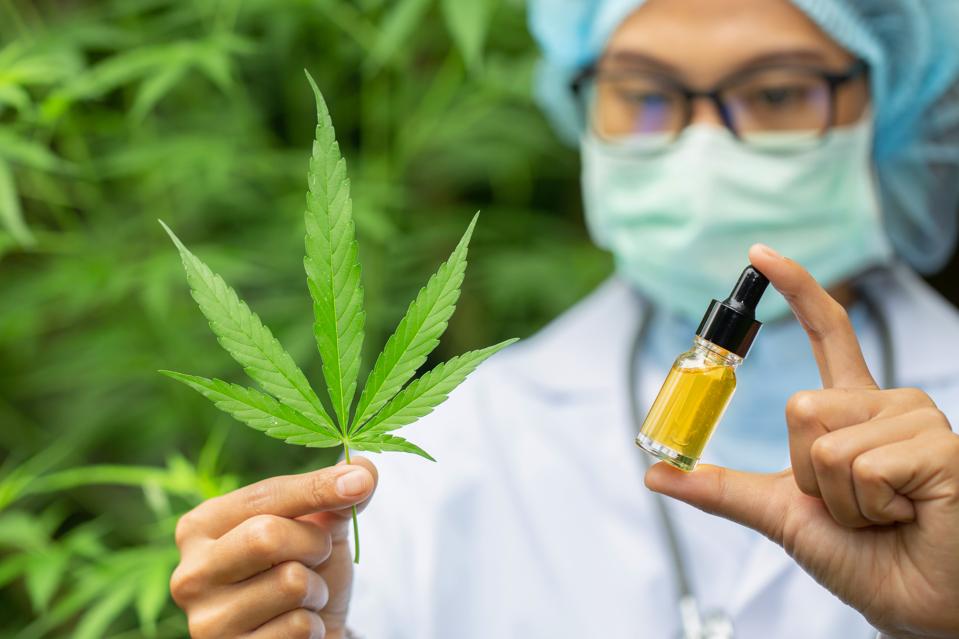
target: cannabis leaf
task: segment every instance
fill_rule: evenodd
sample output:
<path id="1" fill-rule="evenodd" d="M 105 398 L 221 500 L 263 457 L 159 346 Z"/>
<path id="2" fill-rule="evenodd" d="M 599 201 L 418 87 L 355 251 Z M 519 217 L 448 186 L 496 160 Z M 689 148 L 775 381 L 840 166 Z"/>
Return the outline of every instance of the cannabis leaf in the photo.
<path id="1" fill-rule="evenodd" d="M 384 349 L 378 358 L 365 384 L 357 406 L 356 417 L 351 431 L 359 428 L 389 400 L 411 378 L 437 345 L 458 300 L 461 284 L 465 273 L 467 249 L 476 221 L 475 216 L 465 234 L 448 260 L 443 263 L 410 305 L 395 332 L 388 340 Z"/>
<path id="2" fill-rule="evenodd" d="M 457 386 L 485 359 L 515 340 L 510 340 L 484 349 L 469 352 L 440 364 L 407 386 L 400 392 L 362 428 L 361 435 L 368 436 L 389 432 L 409 424 L 426 415 L 446 399 L 449 393 Z"/>
<path id="3" fill-rule="evenodd" d="M 439 342 L 458 301 L 467 262 L 468 246 L 477 220 L 475 216 L 454 251 L 418 293 L 375 362 L 352 412 L 360 366 L 365 320 L 361 275 L 346 165 L 336 141 L 329 111 L 312 77 L 306 73 L 316 99 L 317 124 L 308 173 L 304 266 L 314 311 L 313 332 L 322 363 L 322 371 L 333 416 L 326 409 L 300 369 L 269 330 L 226 282 L 186 248 L 166 225 L 161 223 L 179 251 L 193 296 L 221 344 L 263 391 L 219 380 L 169 371 L 160 372 L 189 386 L 240 421 L 286 443 L 319 448 L 343 446 L 346 462 L 350 462 L 350 449 L 374 452 L 394 451 L 411 453 L 435 461 L 425 450 L 392 432 L 431 412 L 483 361 L 515 340 L 509 340 L 455 357 L 410 382 Z M 355 507 L 353 511 L 355 562 L 359 562 L 359 538 Z"/>
<path id="4" fill-rule="evenodd" d="M 283 403 L 307 416 L 317 424 L 333 428 L 332 421 L 302 372 L 270 331 L 226 283 L 186 248 L 169 228 L 161 221 L 163 226 L 179 250 L 193 297 L 206 317 L 219 342 L 244 369 L 249 376 Z"/>
<path id="5" fill-rule="evenodd" d="M 308 178 L 309 187 L 306 216 L 306 256 L 304 262 L 315 315 L 314 332 L 330 397 L 342 431 L 346 432 L 360 364 L 365 316 L 363 309 L 363 291 L 360 274 L 346 167 L 336 142 L 329 112 L 312 78 L 306 74 L 316 97 L 318 119 Z"/>
<path id="6" fill-rule="evenodd" d="M 216 379 L 210 379 L 168 371 L 160 372 L 189 386 L 214 402 L 217 407 L 233 416 L 238 420 L 272 437 L 284 440 L 288 443 L 323 448 L 340 446 L 342 442 L 337 431 L 326 427 L 319 426 L 295 410 L 278 402 L 272 397 L 259 391 Z"/>

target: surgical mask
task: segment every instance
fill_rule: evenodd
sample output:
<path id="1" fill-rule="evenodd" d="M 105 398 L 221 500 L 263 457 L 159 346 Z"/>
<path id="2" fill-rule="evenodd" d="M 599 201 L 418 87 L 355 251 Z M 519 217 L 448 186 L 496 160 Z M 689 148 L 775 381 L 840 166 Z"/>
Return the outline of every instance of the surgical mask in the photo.
<path id="1" fill-rule="evenodd" d="M 767 152 L 743 145 L 725 128 L 692 124 L 670 148 L 654 154 L 643 153 L 632 142 L 609 143 L 588 132 L 582 139 L 583 187 L 587 225 L 596 244 L 612 252 L 618 272 L 656 305 L 698 322 L 707 301 L 723 295 L 746 264 L 748 246 L 760 241 L 804 265 L 821 284 L 830 286 L 873 265 L 888 261 L 893 253 L 883 231 L 871 165 L 872 121 L 868 118 L 853 126 L 833 129 L 818 147 L 788 154 Z M 788 314 L 788 305 L 781 295 L 766 295 L 756 313 L 760 320 L 768 321 Z"/>

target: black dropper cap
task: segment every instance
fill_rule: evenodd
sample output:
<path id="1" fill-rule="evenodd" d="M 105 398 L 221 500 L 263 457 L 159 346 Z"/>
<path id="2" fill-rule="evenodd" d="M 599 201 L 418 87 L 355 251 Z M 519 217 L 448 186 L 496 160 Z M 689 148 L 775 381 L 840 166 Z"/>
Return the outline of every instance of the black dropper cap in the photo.
<path id="1" fill-rule="evenodd" d="M 721 302 L 715 299 L 712 300 L 697 330 L 696 335 L 741 357 L 745 357 L 762 324 L 755 319 L 755 310 L 770 281 L 752 266 L 746 266 L 729 296 Z"/>

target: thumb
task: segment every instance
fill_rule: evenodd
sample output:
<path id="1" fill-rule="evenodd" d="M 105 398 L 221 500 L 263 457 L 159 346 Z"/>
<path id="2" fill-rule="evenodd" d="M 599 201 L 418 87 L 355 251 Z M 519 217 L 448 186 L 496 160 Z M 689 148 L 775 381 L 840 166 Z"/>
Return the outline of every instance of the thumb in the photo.
<path id="1" fill-rule="evenodd" d="M 788 508 L 788 471 L 772 474 L 760 474 L 743 472 L 712 465 L 700 465 L 692 472 L 684 472 L 660 461 L 648 470 L 645 477 L 645 485 L 652 491 L 680 500 L 704 511 L 731 520 L 760 532 L 777 543 L 782 543 L 783 522 Z"/>

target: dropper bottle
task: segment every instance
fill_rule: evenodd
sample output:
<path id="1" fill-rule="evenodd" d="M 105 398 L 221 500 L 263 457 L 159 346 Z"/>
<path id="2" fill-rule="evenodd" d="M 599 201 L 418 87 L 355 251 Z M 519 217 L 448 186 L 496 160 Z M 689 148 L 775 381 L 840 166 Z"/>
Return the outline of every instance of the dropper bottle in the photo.
<path id="1" fill-rule="evenodd" d="M 747 266 L 729 296 L 724 301 L 712 300 L 696 332 L 692 348 L 676 359 L 637 436 L 636 442 L 642 449 L 684 471 L 693 470 L 725 410 L 736 387 L 736 369 L 743 361 L 761 326 L 755 318 L 755 309 L 769 283 L 768 279 L 753 267 Z"/>

